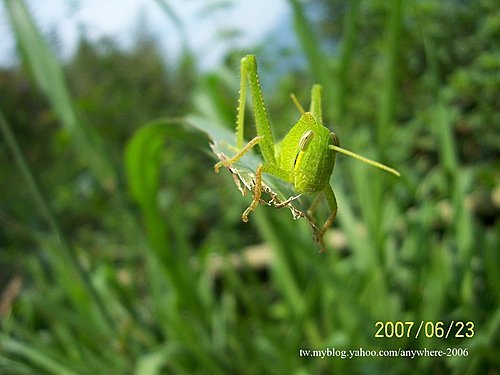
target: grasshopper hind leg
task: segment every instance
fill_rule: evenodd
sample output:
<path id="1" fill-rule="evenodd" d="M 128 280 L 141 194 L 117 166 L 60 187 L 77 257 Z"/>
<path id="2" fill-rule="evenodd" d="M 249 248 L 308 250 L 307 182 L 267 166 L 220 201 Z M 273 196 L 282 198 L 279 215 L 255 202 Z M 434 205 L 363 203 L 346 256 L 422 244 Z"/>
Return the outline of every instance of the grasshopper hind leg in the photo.
<path id="1" fill-rule="evenodd" d="M 314 213 L 318 205 L 321 200 L 323 193 L 324 192 L 319 192 L 314 199 L 312 203 L 307 210 L 307 214 L 308 218 L 312 223 L 316 224 L 316 220 L 314 216 Z"/>
<path id="2" fill-rule="evenodd" d="M 319 243 L 320 247 L 320 252 L 327 251 L 324 242 L 324 236 L 326 232 L 334 222 L 337 212 L 337 203 L 335 195 L 333 190 L 329 184 L 323 191 L 328 203 L 330 209 L 330 213 L 328 217 L 322 226 L 316 234 L 316 238 Z"/>

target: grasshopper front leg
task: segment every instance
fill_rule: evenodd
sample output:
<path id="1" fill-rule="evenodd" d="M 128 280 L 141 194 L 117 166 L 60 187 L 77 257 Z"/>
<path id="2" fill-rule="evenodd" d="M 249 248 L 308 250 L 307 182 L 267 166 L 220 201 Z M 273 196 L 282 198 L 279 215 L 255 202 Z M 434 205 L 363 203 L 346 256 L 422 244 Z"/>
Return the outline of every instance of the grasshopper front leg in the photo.
<path id="1" fill-rule="evenodd" d="M 243 212 L 242 217 L 242 222 L 248 222 L 248 215 L 257 207 L 261 200 L 262 190 L 262 182 L 263 164 L 261 164 L 257 167 L 254 179 L 253 198 L 252 202 L 248 208 Z M 241 159 L 244 155 L 247 152 L 262 140 L 262 136 L 256 136 L 241 149 L 236 155 L 229 159 L 222 161 L 218 162 L 214 167 L 217 174 L 222 166 L 227 167 Z"/>
<path id="2" fill-rule="evenodd" d="M 248 222 L 248 216 L 258 205 L 261 201 L 261 197 L 263 188 L 263 184 L 262 177 L 264 172 L 271 174 L 282 179 L 286 181 L 290 179 L 290 176 L 285 172 L 276 166 L 272 164 L 268 163 L 261 163 L 257 168 L 255 174 L 254 181 L 253 196 L 253 200 L 249 207 L 246 209 L 242 215 L 242 219 L 244 222 Z M 297 196 L 290 198 L 290 201 L 297 198 Z"/>
<path id="3" fill-rule="evenodd" d="M 260 164 L 256 170 L 254 182 L 255 183 L 253 191 L 253 199 L 249 207 L 243 212 L 242 217 L 242 222 L 248 222 L 248 216 L 259 204 L 261 200 L 262 188 L 262 182 L 263 164 Z"/>
<path id="4" fill-rule="evenodd" d="M 220 172 L 219 171 L 222 166 L 227 167 L 238 161 L 251 149 L 262 140 L 262 136 L 256 136 L 241 149 L 236 155 L 229 159 L 222 161 L 218 162 L 214 167 L 216 173 Z"/>

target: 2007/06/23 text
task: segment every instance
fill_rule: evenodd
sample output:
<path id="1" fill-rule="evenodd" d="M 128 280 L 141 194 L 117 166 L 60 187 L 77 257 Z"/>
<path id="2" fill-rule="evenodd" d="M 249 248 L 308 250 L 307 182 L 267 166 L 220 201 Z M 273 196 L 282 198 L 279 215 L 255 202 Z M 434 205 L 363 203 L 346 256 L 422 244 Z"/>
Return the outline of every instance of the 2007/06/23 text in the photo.
<path id="1" fill-rule="evenodd" d="M 417 326 L 414 321 L 398 321 L 394 322 L 390 321 L 376 321 L 375 326 L 376 330 L 374 334 L 374 338 L 393 338 L 412 337 L 417 338 L 422 334 L 429 338 L 446 338 L 450 337 L 461 338 L 472 338 L 474 335 L 474 324 L 471 320 L 466 322 L 460 321 L 453 321 L 446 323 L 441 321 L 435 322 L 422 320 Z"/>

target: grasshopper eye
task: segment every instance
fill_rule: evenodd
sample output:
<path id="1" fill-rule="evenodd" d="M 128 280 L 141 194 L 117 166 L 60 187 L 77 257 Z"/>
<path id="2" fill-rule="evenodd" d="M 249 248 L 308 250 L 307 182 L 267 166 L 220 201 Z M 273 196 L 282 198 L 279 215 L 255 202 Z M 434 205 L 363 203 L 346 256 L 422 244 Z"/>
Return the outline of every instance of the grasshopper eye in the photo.
<path id="1" fill-rule="evenodd" d="M 304 151 L 308 144 L 312 138 L 313 134 L 313 130 L 309 130 L 304 133 L 299 141 L 299 145 L 300 151 Z"/>
<path id="2" fill-rule="evenodd" d="M 338 138 L 336 134 L 332 132 L 331 131 L 330 136 L 332 140 L 333 144 L 334 145 L 338 147 L 340 146 L 340 143 Z"/>

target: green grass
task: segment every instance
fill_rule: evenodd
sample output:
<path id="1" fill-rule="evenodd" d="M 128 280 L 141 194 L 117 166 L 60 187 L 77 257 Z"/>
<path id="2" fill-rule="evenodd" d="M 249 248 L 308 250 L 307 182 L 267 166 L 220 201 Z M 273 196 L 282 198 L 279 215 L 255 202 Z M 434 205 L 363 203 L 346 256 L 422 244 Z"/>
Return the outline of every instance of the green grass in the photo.
<path id="1" fill-rule="evenodd" d="M 30 228 L 36 251 L 23 253 L 23 248 L 16 249 L 22 259 L 23 289 L 0 320 L 0 373 L 90 374 L 95 373 L 205 373 L 214 374 L 237 373 L 495 373 L 499 367 L 500 294 L 498 218 L 486 225 L 471 208 L 471 194 L 484 167 L 462 162 L 455 125 L 461 113 L 447 100 L 437 61 L 438 47 L 426 40 L 426 79 L 431 78 L 429 98 L 411 119 L 401 120 L 404 22 L 419 10 L 413 2 L 395 1 L 383 8 L 379 52 L 362 79 L 358 78 L 365 2 L 354 1 L 346 12 L 340 54 L 332 57 L 320 48 L 315 29 L 299 1 L 290 1 L 297 35 L 302 46 L 310 76 L 325 86 L 326 101 L 333 103 L 324 116 L 334 121 L 342 146 L 397 167 L 404 176 L 399 180 L 339 155 L 332 181 L 340 207 L 328 254 L 319 255 L 305 220 L 294 221 L 286 211 L 260 207 L 251 216 L 251 224 L 241 224 L 240 216 L 250 199 L 241 197 L 228 173 L 214 174 L 206 132 L 214 139 L 230 138 L 237 98 L 237 66 L 230 72 L 202 77 L 193 99 L 193 110 L 183 117 L 156 119 L 140 127 L 126 144 L 123 167 L 113 165 L 102 140 L 81 119 L 64 77 L 62 67 L 43 40 L 21 1 L 4 1 L 25 66 L 74 146 L 80 161 L 96 179 L 111 202 L 104 229 L 91 232 L 93 246 L 87 246 L 64 231 L 64 216 L 46 194 L 53 186 L 42 186 L 13 134 L 10 120 L 0 117 L 2 136 L 39 209 L 37 214 L 49 228 Z M 448 322 L 452 321 L 474 321 L 474 338 L 374 338 L 376 321 Z M 468 348 L 468 357 L 450 357 L 326 359 L 299 357 L 299 349 L 424 349 Z M 248 245 L 257 242 L 270 259 L 258 270 L 242 257 Z M 225 105 L 221 86 L 229 91 L 235 107 Z M 430 141 L 430 153 L 420 152 L 422 138 Z M 230 260 L 235 253 L 242 262 L 237 268 Z M 270 113 L 272 121 L 279 122 L 279 113 Z M 215 267 L 214 254 L 223 261 Z"/>

